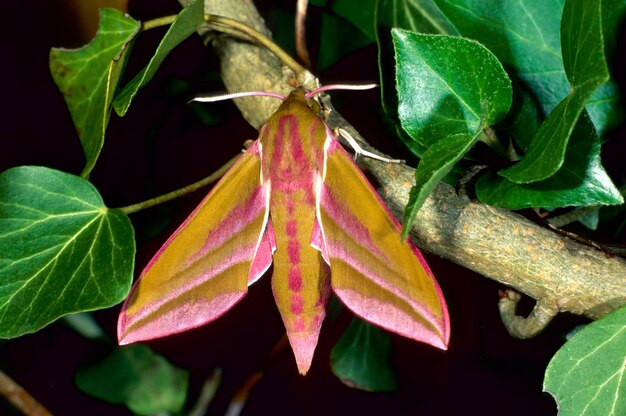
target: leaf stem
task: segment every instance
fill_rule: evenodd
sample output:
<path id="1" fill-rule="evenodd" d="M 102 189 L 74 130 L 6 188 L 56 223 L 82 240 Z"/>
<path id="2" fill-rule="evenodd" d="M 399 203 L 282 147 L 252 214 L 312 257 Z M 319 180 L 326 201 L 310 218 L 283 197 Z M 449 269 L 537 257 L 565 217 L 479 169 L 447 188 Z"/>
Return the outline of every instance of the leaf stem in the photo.
<path id="1" fill-rule="evenodd" d="M 223 176 L 226 172 L 242 155 L 237 155 L 224 164 L 224 165 L 210 175 L 196 182 L 184 187 L 168 193 L 131 205 L 119 208 L 118 209 L 128 215 L 169 201 L 180 197 L 189 193 L 191 193 L 216 181 Z"/>
<path id="2" fill-rule="evenodd" d="M 142 30 L 145 31 L 159 27 L 169 25 L 173 23 L 177 16 L 178 15 L 169 15 L 146 21 L 142 23 Z"/>
<path id="3" fill-rule="evenodd" d="M 213 30 L 239 37 L 248 40 L 253 40 L 273 53 L 282 63 L 288 67 L 299 77 L 308 71 L 281 48 L 270 39 L 250 26 L 236 20 L 221 16 L 206 14 L 205 19 L 208 26 Z"/>

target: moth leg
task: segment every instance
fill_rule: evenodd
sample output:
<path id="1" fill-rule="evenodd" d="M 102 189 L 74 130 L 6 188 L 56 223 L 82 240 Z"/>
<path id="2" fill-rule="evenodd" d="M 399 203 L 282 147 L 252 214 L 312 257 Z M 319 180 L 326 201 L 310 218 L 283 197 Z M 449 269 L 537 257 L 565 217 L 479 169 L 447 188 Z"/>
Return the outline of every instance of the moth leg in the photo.
<path id="1" fill-rule="evenodd" d="M 342 128 L 334 128 L 334 132 L 336 136 L 341 135 L 348 142 L 355 152 L 354 159 L 355 161 L 359 155 L 367 157 L 388 163 L 404 163 L 404 160 L 396 159 L 390 159 L 366 150 L 362 148 L 349 132 Z"/>

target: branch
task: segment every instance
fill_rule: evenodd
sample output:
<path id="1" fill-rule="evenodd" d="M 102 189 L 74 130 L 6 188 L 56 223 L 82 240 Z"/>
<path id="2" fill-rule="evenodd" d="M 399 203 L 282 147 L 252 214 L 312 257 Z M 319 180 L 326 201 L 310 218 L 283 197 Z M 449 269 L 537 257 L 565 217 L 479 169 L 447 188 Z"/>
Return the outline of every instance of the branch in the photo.
<path id="1" fill-rule="evenodd" d="M 5 398 L 25 415 L 30 416 L 52 416 L 52 414 L 22 387 L 18 384 L 5 373 L 0 370 L 0 394 L 5 397 Z"/>
<path id="2" fill-rule="evenodd" d="M 453 187 L 440 183 L 419 211 L 411 231 L 411 236 L 420 248 L 484 275 L 537 300 L 535 309 L 528 318 L 517 317 L 514 311 L 519 297 L 511 291 L 501 298 L 500 309 L 504 324 L 512 335 L 522 338 L 539 333 L 557 312 L 569 312 L 596 319 L 626 304 L 626 261 L 617 257 L 609 258 L 604 253 L 538 226 L 517 214 L 485 205 L 458 194 Z M 291 88 L 277 58 L 254 45 L 226 36 L 201 31 L 201 35 L 216 48 L 221 60 L 221 69 L 225 84 L 230 91 L 265 90 L 287 95 Z M 389 164 L 367 159 L 363 162 L 380 184 L 379 192 L 397 217 L 401 218 L 414 176 L 414 169 L 404 165 Z M 205 0 L 205 12 L 231 17 L 244 22 L 270 37 L 269 32 L 250 0 Z M 247 121 L 257 129 L 277 108 L 277 101 L 260 98 L 247 98 L 236 102 Z M 336 112 L 332 112 L 328 122 L 331 127 L 342 127 L 358 140 L 364 142 L 361 136 Z M 185 6 L 190 0 L 178 0 Z"/>

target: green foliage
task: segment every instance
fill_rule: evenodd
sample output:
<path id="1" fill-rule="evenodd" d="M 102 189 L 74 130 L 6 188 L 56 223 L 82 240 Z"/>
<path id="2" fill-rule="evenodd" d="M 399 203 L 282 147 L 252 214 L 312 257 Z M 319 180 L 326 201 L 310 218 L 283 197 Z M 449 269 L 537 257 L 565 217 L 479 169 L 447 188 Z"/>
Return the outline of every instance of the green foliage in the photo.
<path id="1" fill-rule="evenodd" d="M 622 196 L 615 187 L 602 166 L 600 160 L 600 142 L 587 115 L 583 115 L 579 120 L 572 134 L 565 158 L 564 164 L 556 174 L 543 181 L 526 184 L 516 184 L 506 180 L 494 173 L 490 172 L 480 178 L 476 185 L 476 193 L 480 200 L 491 205 L 509 209 L 516 209 L 534 207 L 560 207 L 573 205 L 580 206 L 586 206 L 600 204 L 618 204 L 623 202 Z"/>
<path id="2" fill-rule="evenodd" d="M 541 181 L 554 175 L 563 165 L 568 142 L 574 128 L 589 99 L 599 86 L 610 80 L 604 53 L 602 34 L 600 2 L 595 3 L 595 7 L 583 0 L 571 0 L 566 3 L 563 13 L 562 27 L 561 31 L 563 62 L 572 92 L 554 108 L 540 127 L 523 160 L 512 167 L 500 172 L 500 175 L 515 183 L 528 183 Z"/>
<path id="3" fill-rule="evenodd" d="M 51 49 L 49 64 L 53 79 L 63 94 L 82 145 L 86 160 L 86 164 L 81 176 L 87 177 L 95 165 L 103 145 L 111 110 L 111 104 L 126 62 L 132 41 L 140 30 L 140 23 L 122 12 L 111 9 L 101 9 L 99 32 L 91 43 L 79 49 L 73 50 L 55 48 Z"/>
<path id="4" fill-rule="evenodd" d="M 392 32 L 396 55 L 396 83 L 399 101 L 398 112 L 402 126 L 411 138 L 426 148 L 415 174 L 416 183 L 412 189 L 404 217 L 404 237 L 408 234 L 412 222 L 419 208 L 436 185 L 469 150 L 479 138 L 485 128 L 498 122 L 508 112 L 512 98 L 511 83 L 500 63 L 490 52 L 477 42 L 467 39 L 443 35 L 427 35 L 396 29 Z"/>
<path id="5" fill-rule="evenodd" d="M 323 13 L 321 23 L 320 48 L 316 66 L 321 69 L 326 69 L 348 54 L 374 42 L 354 26 L 344 19 L 328 13 Z"/>
<path id="6" fill-rule="evenodd" d="M 559 407 L 559 414 L 563 416 L 598 415 L 616 416 L 626 414 L 626 307 L 623 307 L 578 331 L 555 355 L 546 369 L 543 389 L 555 397 Z"/>
<path id="7" fill-rule="evenodd" d="M 376 37 L 375 32 L 374 18 L 376 5 L 376 0 L 334 0 L 332 3 L 332 9 L 337 15 L 342 17 L 349 21 L 356 27 L 371 41 L 375 41 Z"/>
<path id="8" fill-rule="evenodd" d="M 515 78 L 514 110 L 495 130 L 510 134 L 499 137 L 500 144 L 487 142 L 501 155 L 512 145 L 505 140 L 510 137 L 526 153 L 521 162 L 496 174 L 490 170 L 477 181 L 476 193 L 483 202 L 504 208 L 557 207 L 620 204 L 624 201 L 600 162 L 600 138 L 596 131 L 603 132 L 621 119 L 617 90 L 612 86 L 605 53 L 615 45 L 612 41 L 605 45 L 604 35 L 616 33 L 616 18 L 604 19 L 609 4 L 571 0 L 561 4 L 557 2 L 505 2 L 494 4 L 471 0 L 435 0 L 437 10 L 460 34 L 480 41 L 504 63 Z M 495 120 L 481 119 L 482 114 L 474 109 L 488 105 L 490 97 L 478 94 L 473 101 L 460 94 L 458 100 L 450 93 L 444 98 L 430 92 L 442 85 L 452 91 L 475 88 L 481 82 L 487 84 L 475 91 L 495 92 L 496 76 L 476 63 L 469 43 L 446 51 L 436 45 L 424 45 L 410 60 L 397 53 L 401 46 L 396 42 L 396 82 L 399 100 L 399 118 L 410 139 L 403 137 L 410 149 L 418 149 L 422 159 L 417 169 L 416 180 L 405 214 L 405 224 L 409 223 L 432 188 L 467 152 L 480 133 L 475 124 L 493 125 L 502 119 L 503 113 Z M 439 58 L 427 62 L 425 71 L 413 70 L 427 53 Z M 609 2 L 619 16 L 624 16 L 624 2 Z M 425 32 L 436 30 L 438 25 L 425 25 Z M 454 53 L 458 57 L 455 61 L 443 59 Z M 409 41 L 417 45 L 424 40 L 416 37 Z M 499 106 L 499 111 L 508 112 L 508 106 Z M 542 123 L 541 114 L 549 114 Z M 589 122 L 588 110 L 594 124 Z M 467 114 L 474 114 L 473 121 Z"/>
<path id="9" fill-rule="evenodd" d="M 393 37 L 396 54 L 396 84 L 399 101 L 398 111 L 400 120 L 405 131 L 415 140 L 427 147 L 450 135 L 462 133 L 474 134 L 486 126 L 495 124 L 508 112 L 512 97 L 511 84 L 501 65 L 490 52 L 477 42 L 464 38 L 441 35 L 427 35 L 401 30 L 393 30 Z"/>
<path id="10" fill-rule="evenodd" d="M 398 383 L 394 372 L 390 365 L 391 342 L 388 336 L 381 330 L 357 318 L 354 318 L 331 352 L 331 365 L 333 373 L 346 385 L 368 391 L 392 391 L 398 389 Z"/>
<path id="11" fill-rule="evenodd" d="M 137 345 L 113 351 L 108 357 L 92 366 L 80 369 L 76 375 L 76 384 L 82 391 L 108 402 L 115 404 L 124 404 L 137 415 L 149 415 L 160 414 L 164 412 L 179 412 L 185 403 L 189 381 L 189 375 L 187 371 L 175 367 L 161 356 L 154 353 L 147 346 Z"/>
<path id="12" fill-rule="evenodd" d="M 446 16 L 441 13 L 434 1 L 430 0 L 377 0 L 376 23 L 379 35 L 384 30 L 389 30 L 393 28 L 399 28 L 421 33 L 442 34 L 456 35 L 458 32 L 455 27 L 451 24 Z"/>
<path id="13" fill-rule="evenodd" d="M 564 69 L 560 43 L 561 33 L 561 21 L 565 0 L 548 1 L 536 0 L 522 2 L 499 2 L 495 4 L 478 0 L 435 0 L 440 9 L 459 31 L 461 35 L 478 40 L 493 52 L 504 65 L 529 88 L 544 115 L 548 113 L 571 91 Z M 610 83 L 595 94 L 589 102 L 588 109 L 596 127 L 601 135 L 609 128 L 621 121 L 622 115 L 618 108 L 619 104 L 619 93 L 614 84 Z M 582 2 L 593 8 L 602 2 L 603 20 L 603 30 L 606 38 L 616 39 L 616 30 L 623 16 L 624 0 L 610 1 L 599 2 Z M 612 54 L 614 50 L 614 42 L 607 46 L 606 54 Z M 603 17 L 610 14 L 609 20 Z"/>
<path id="14" fill-rule="evenodd" d="M 0 279 L 0 337 L 10 338 L 37 331 L 65 314 L 104 308 L 117 304 L 127 296 L 132 281 L 135 250 L 132 227 L 127 216 L 118 210 L 110 210 L 104 204 L 97 190 L 88 182 L 76 176 L 46 168 L 24 166 L 7 170 L 0 175 Z"/>
<path id="15" fill-rule="evenodd" d="M 392 118 L 396 116 L 397 99 L 395 94 L 394 81 L 394 51 L 391 36 L 391 28 L 405 29 L 420 33 L 442 34 L 457 35 L 457 31 L 440 11 L 432 0 L 377 0 L 376 5 L 375 22 L 377 41 L 379 49 L 379 68 L 381 79 L 381 91 L 383 98 L 383 106 L 385 110 Z"/>
<path id="16" fill-rule="evenodd" d="M 186 8 L 181 11 L 169 28 L 147 66 L 143 69 L 117 94 L 113 105 L 116 112 L 119 116 L 124 116 L 129 108 L 132 101 L 139 89 L 145 86 L 152 78 L 169 53 L 184 40 L 197 31 L 204 22 L 204 2 L 201 0 L 195 0 Z"/>

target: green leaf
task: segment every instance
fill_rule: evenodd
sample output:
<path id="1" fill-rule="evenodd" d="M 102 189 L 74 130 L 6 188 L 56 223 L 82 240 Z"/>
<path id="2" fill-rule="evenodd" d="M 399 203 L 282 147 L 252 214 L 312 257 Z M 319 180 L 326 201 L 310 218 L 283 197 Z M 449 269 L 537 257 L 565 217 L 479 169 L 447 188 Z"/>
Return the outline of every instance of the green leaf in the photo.
<path id="1" fill-rule="evenodd" d="M 405 210 L 403 237 L 407 235 L 414 217 L 426 198 L 436 185 L 471 148 L 481 135 L 483 128 L 496 123 L 506 115 L 512 103 L 512 87 L 508 76 L 493 54 L 475 41 L 443 35 L 425 35 L 394 29 L 392 35 L 396 53 L 396 75 L 399 104 L 398 114 L 403 128 L 418 144 L 427 148 L 416 170 L 416 182 L 411 191 L 408 205 Z"/>
<path id="2" fill-rule="evenodd" d="M 352 387 L 368 391 L 392 391 L 398 389 L 398 383 L 394 372 L 390 366 L 390 359 L 391 343 L 388 335 L 379 329 L 357 318 L 353 319 L 343 335 L 331 351 L 331 367 L 334 374 L 345 384 Z"/>
<path id="3" fill-rule="evenodd" d="M 104 142 L 105 132 L 109 120 L 113 96 L 124 68 L 131 42 L 140 30 L 140 23 L 122 12 L 111 9 L 101 9 L 98 33 L 89 44 L 79 49 L 72 50 L 53 48 L 50 53 L 49 64 L 52 77 L 63 95 L 78 133 L 87 162 L 81 176 L 87 177 L 95 165 Z"/>
<path id="4" fill-rule="evenodd" d="M 519 209 L 533 207 L 550 207 L 581 206 L 615 204 L 623 204 L 623 198 L 611 180 L 602 166 L 599 155 L 600 151 L 600 141 L 588 116 L 584 114 L 578 121 L 569 144 L 565 158 L 565 162 L 559 171 L 551 177 L 545 180 L 528 184 L 516 184 L 494 173 L 487 173 L 480 178 L 476 185 L 476 195 L 483 203 L 507 209 Z"/>
<path id="5" fill-rule="evenodd" d="M 391 37 L 391 28 L 398 28 L 420 33 L 443 34 L 455 35 L 459 33 L 439 10 L 432 0 L 377 0 L 375 16 L 376 37 L 379 51 L 378 61 L 380 76 L 381 92 L 384 111 L 394 120 L 396 116 L 397 100 L 395 93 L 395 83 L 393 62 L 394 50 Z"/>
<path id="6" fill-rule="evenodd" d="M 204 22 L 204 2 L 201 0 L 195 0 L 187 7 L 180 12 L 174 22 L 172 23 L 147 66 L 138 73 L 116 96 L 113 105 L 116 112 L 120 117 L 125 115 L 132 101 L 139 89 L 147 85 L 156 73 L 159 67 L 171 51 L 189 36 L 197 31 Z"/>
<path id="7" fill-rule="evenodd" d="M 600 2 L 589 3 L 582 0 L 568 0 L 563 11 L 561 37 L 563 60 L 565 71 L 573 89 L 572 93 L 562 100 L 541 125 L 523 160 L 512 167 L 498 173 L 514 183 L 529 183 L 543 180 L 555 174 L 563 164 L 566 150 L 571 134 L 591 95 L 610 78 L 604 55 L 604 47 L 602 31 Z"/>
<path id="8" fill-rule="evenodd" d="M 503 124 L 517 144 L 525 153 L 541 124 L 539 111 L 536 104 L 528 93 L 524 90 L 518 88 L 513 91 L 517 95 L 513 100 L 514 108 L 512 108 Z"/>
<path id="9" fill-rule="evenodd" d="M 486 125 L 492 125 L 501 119 L 509 110 L 512 98 L 511 82 L 495 56 L 481 45 L 473 40 L 443 35 L 424 35 L 403 30 L 393 29 L 392 35 L 396 53 L 396 75 L 399 104 L 398 113 L 404 130 L 415 140 L 426 147 L 447 136 L 461 133 L 473 134 L 479 131 Z"/>
<path id="10" fill-rule="evenodd" d="M 118 404 L 124 404 L 136 414 L 143 415 L 152 415 L 164 412 L 179 412 L 185 403 L 189 381 L 189 376 L 188 372 L 174 366 L 161 356 L 151 351 L 148 347 L 141 345 L 134 345 L 114 352 L 102 361 L 90 367 L 81 369 L 77 372 L 75 380 L 78 387 L 86 393 L 111 403 Z"/>
<path id="11" fill-rule="evenodd" d="M 542 0 L 527 0 L 523 2 L 509 1 L 493 3 L 480 0 L 435 0 L 441 11 L 456 27 L 463 36 L 478 40 L 488 48 L 518 77 L 527 85 L 539 103 L 544 115 L 549 113 L 569 92 L 570 88 L 563 66 L 561 51 L 560 36 L 561 21 L 565 0 L 546 1 Z M 605 131 L 619 124 L 624 116 L 620 103 L 619 91 L 611 81 L 607 87 L 603 87 L 593 95 L 587 104 L 587 109 L 601 137 Z M 602 0 L 604 37 L 607 42 L 605 49 L 607 56 L 611 56 L 615 49 L 615 41 L 626 7 L 624 0 Z M 591 7 L 598 5 L 596 1 L 587 3 Z"/>
<path id="12" fill-rule="evenodd" d="M 600 137 L 604 138 L 607 132 L 614 128 L 619 126 L 624 120 L 624 110 L 619 86 L 614 82 L 609 80 L 598 88 L 592 96 L 587 102 L 586 108 L 593 122 Z"/>
<path id="13" fill-rule="evenodd" d="M 397 28 L 409 30 L 420 33 L 441 34 L 459 34 L 455 28 L 440 11 L 432 0 L 377 0 L 376 11 L 377 26 L 388 29 Z"/>
<path id="14" fill-rule="evenodd" d="M 319 53 L 316 65 L 319 69 L 326 69 L 347 55 L 373 42 L 374 40 L 370 39 L 348 21 L 342 18 L 326 13 L 322 15 L 320 34 L 321 32 L 320 46 Z"/>
<path id="15" fill-rule="evenodd" d="M 127 216 L 120 211 L 107 209 L 94 186 L 79 177 L 48 168 L 27 166 L 9 169 L 0 175 L 0 283 L 0 338 L 10 338 L 37 331 L 60 317 L 72 313 L 106 308 L 119 303 L 127 296 L 132 282 L 135 250 L 132 227 Z"/>
<path id="16" fill-rule="evenodd" d="M 553 395 L 558 403 L 559 415 L 564 416 L 604 415 L 609 416 L 626 415 L 626 307 L 622 307 L 580 330 L 557 352 L 548 365 L 545 374 L 543 389 Z"/>
<path id="17" fill-rule="evenodd" d="M 370 41 L 375 41 L 376 37 L 375 28 L 375 16 L 376 0 L 334 0 L 332 3 L 332 10 L 339 16 L 345 19 L 360 30 Z"/>
<path id="18" fill-rule="evenodd" d="M 623 27 L 624 20 L 626 17 L 626 0 L 602 0 L 602 21 L 605 52 L 609 65 L 611 67 L 615 60 L 616 45 Z"/>
<path id="19" fill-rule="evenodd" d="M 577 218 L 577 221 L 587 228 L 591 230 L 596 230 L 598 226 L 600 218 L 600 207 L 595 207 L 585 214 Z"/>
<path id="20" fill-rule="evenodd" d="M 568 144 L 577 121 L 584 108 L 585 103 L 589 97 L 589 89 L 585 88 L 576 91 L 564 99 L 549 115 L 540 126 L 528 149 L 527 153 L 522 161 L 507 169 L 500 171 L 499 174 L 511 181 L 522 184 L 540 181 L 554 175 L 561 167 L 565 160 L 565 154 Z"/>
<path id="21" fill-rule="evenodd" d="M 449 21 L 457 28 L 461 35 L 479 41 L 494 53 L 502 63 L 511 68 L 516 75 L 526 83 L 539 101 L 545 115 L 568 93 L 569 87 L 563 68 L 560 50 L 560 35 L 559 31 L 564 0 L 555 0 L 551 1 L 539 0 L 488 2 L 480 0 L 435 0 L 436 4 Z"/>
<path id="22" fill-rule="evenodd" d="M 91 312 L 83 312 L 81 313 L 71 314 L 64 316 L 64 322 L 78 333 L 87 339 L 96 340 L 107 340 L 107 335 L 98 324 L 93 316 Z"/>
<path id="23" fill-rule="evenodd" d="M 410 230 L 410 226 L 418 211 L 428 196 L 443 177 L 448 174 L 453 167 L 473 146 L 480 135 L 479 133 L 472 135 L 464 133 L 459 133 L 447 137 L 438 141 L 429 147 L 422 157 L 415 172 L 415 184 L 410 191 L 409 200 L 405 208 L 403 222 L 406 226 L 403 229 L 402 237 L 406 238 Z"/>

